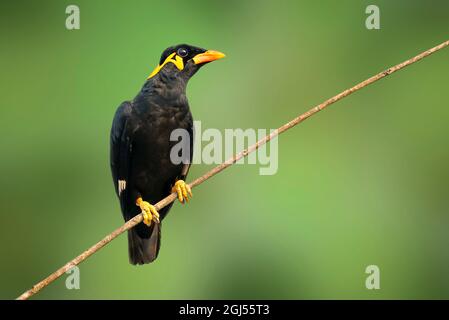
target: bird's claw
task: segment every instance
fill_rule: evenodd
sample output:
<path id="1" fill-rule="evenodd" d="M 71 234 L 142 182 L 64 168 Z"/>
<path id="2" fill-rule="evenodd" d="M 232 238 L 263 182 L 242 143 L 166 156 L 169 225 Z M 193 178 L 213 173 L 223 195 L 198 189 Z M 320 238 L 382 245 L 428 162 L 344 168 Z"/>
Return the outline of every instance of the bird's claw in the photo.
<path id="1" fill-rule="evenodd" d="M 155 207 L 148 202 L 147 201 L 143 201 L 142 198 L 138 198 L 136 205 L 139 206 L 142 211 L 143 221 L 147 226 L 150 226 L 153 220 L 156 224 L 160 222 L 159 215 Z"/>
<path id="2" fill-rule="evenodd" d="M 191 187 L 182 180 L 178 180 L 175 184 L 172 189 L 172 192 L 176 192 L 178 197 L 178 200 L 182 203 L 188 202 L 193 195 L 191 189 Z"/>

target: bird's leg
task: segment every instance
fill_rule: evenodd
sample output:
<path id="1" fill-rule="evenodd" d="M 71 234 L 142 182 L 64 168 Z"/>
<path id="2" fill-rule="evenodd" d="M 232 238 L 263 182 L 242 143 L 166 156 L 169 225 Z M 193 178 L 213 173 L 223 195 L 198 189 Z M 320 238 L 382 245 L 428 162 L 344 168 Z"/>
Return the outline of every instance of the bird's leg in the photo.
<path id="1" fill-rule="evenodd" d="M 143 218 L 143 222 L 148 226 L 150 226 L 152 222 L 153 221 L 157 223 L 161 222 L 160 221 L 159 218 L 159 214 L 154 206 L 149 203 L 150 202 L 144 201 L 140 196 L 136 201 L 136 205 L 139 206 L 142 211 Z"/>
<path id="2" fill-rule="evenodd" d="M 182 203 L 184 204 L 185 203 L 184 200 L 188 201 L 187 202 L 191 199 L 188 198 L 193 196 L 190 186 L 187 184 L 186 184 L 184 180 L 177 180 L 172 189 L 172 192 L 176 192 L 178 196 L 178 200 Z"/>

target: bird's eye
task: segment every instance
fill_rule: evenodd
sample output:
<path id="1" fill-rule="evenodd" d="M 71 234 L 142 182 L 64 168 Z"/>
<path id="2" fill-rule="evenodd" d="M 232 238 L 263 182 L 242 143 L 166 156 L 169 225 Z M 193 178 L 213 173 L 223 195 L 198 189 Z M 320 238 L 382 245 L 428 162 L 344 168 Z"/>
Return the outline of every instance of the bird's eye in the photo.
<path id="1" fill-rule="evenodd" d="M 183 58 L 187 56 L 188 55 L 188 51 L 184 48 L 180 48 L 179 50 L 178 48 L 177 54 L 181 57 Z"/>

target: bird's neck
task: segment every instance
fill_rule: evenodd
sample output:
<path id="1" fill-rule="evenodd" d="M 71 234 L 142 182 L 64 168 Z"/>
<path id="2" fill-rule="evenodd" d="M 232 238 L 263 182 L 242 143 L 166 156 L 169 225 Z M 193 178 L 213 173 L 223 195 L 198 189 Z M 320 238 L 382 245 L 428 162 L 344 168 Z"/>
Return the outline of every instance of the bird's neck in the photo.
<path id="1" fill-rule="evenodd" d="M 156 75 L 151 78 L 147 80 L 142 89 L 142 93 L 146 95 L 158 95 L 164 97 L 170 98 L 174 95 L 185 95 L 187 83 L 186 79 L 180 76 L 179 77 L 179 73 L 174 64 L 169 63 L 162 68 Z"/>
<path id="2" fill-rule="evenodd" d="M 188 104 L 186 94 L 186 89 L 187 81 L 179 76 L 179 72 L 177 72 L 167 65 L 159 72 L 159 73 L 146 81 L 139 94 L 136 96 L 135 101 L 140 103 L 136 104 L 141 106 L 142 112 L 149 111 L 148 106 L 161 108 L 170 107 L 176 107 L 188 110 Z"/>

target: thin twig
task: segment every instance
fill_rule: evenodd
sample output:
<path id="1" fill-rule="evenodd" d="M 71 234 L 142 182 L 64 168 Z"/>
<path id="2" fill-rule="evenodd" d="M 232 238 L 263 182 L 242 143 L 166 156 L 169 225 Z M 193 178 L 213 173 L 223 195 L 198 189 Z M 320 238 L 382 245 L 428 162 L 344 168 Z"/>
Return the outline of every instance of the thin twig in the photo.
<path id="1" fill-rule="evenodd" d="M 246 149 L 211 170 L 202 176 L 193 181 L 190 185 L 192 188 L 197 186 L 234 164 L 235 162 L 244 157 L 277 136 L 307 119 L 313 115 L 334 103 L 367 86 L 387 76 L 412 64 L 428 56 L 437 51 L 449 46 L 449 40 L 448 40 L 410 59 L 392 67 L 350 88 L 331 98 L 300 115 L 271 133 Z M 100 241 L 37 284 L 17 298 L 19 300 L 25 300 L 32 296 L 58 278 L 73 267 L 79 264 L 95 253 L 114 239 L 121 234 L 142 222 L 143 218 L 142 215 L 137 215 L 119 228 L 115 230 Z M 154 205 L 158 211 L 176 199 L 176 194 L 174 192 Z"/>

